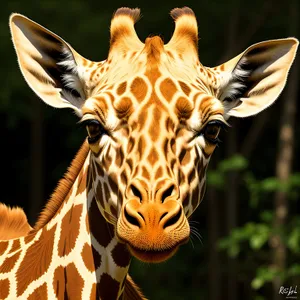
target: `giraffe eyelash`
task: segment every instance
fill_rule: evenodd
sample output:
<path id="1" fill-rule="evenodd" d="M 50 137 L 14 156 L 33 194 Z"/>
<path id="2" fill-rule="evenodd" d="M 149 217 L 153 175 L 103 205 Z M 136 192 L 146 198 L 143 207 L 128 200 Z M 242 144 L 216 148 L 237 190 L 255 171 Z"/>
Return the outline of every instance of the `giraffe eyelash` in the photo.
<path id="1" fill-rule="evenodd" d="M 80 125 L 86 127 L 89 135 L 88 137 L 88 141 L 91 145 L 92 144 L 98 141 L 102 135 L 103 136 L 104 134 L 108 134 L 106 130 L 103 126 L 98 120 L 94 119 L 89 119 L 85 120 L 84 119 L 81 123 L 80 121 Z M 91 136 L 91 134 L 88 128 L 88 127 L 92 125 L 97 126 L 99 126 L 99 130 L 95 136 Z"/>
<path id="2" fill-rule="evenodd" d="M 207 122 L 200 131 L 198 131 L 196 136 L 203 136 L 205 140 L 209 143 L 213 145 L 216 145 L 220 143 L 221 141 L 218 136 L 223 128 L 229 127 L 228 126 L 228 124 L 223 122 L 219 120 L 213 120 L 208 122 Z M 217 134 L 216 138 L 212 138 L 208 136 L 207 136 L 205 131 L 207 130 L 208 126 L 214 126 L 212 125 L 217 125 L 219 128 L 219 130 Z"/>

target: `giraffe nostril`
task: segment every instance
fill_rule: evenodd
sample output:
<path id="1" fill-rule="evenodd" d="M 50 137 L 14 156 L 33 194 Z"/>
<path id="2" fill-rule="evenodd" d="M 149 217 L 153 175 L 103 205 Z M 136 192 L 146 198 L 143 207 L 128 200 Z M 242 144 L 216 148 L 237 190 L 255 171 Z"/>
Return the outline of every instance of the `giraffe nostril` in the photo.
<path id="1" fill-rule="evenodd" d="M 139 198 L 140 202 L 142 199 L 142 195 L 140 191 L 139 190 L 135 185 L 131 184 L 130 187 L 131 190 L 134 196 L 137 196 L 135 197 Z"/>
<path id="2" fill-rule="evenodd" d="M 172 195 L 173 191 L 175 190 L 175 186 L 172 184 L 167 190 L 166 189 L 162 195 L 161 201 L 162 203 L 166 200 L 165 199 Z"/>
<path id="3" fill-rule="evenodd" d="M 163 226 L 164 230 L 167 227 L 171 226 L 177 223 L 180 218 L 182 213 L 182 209 L 180 209 L 177 214 L 170 218 Z"/>
<path id="4" fill-rule="evenodd" d="M 126 220 L 131 224 L 135 226 L 138 226 L 140 229 L 140 225 L 137 219 L 137 218 L 134 217 L 129 214 L 125 208 L 125 210 L 124 215 Z"/>
<path id="5" fill-rule="evenodd" d="M 159 221 L 160 221 L 169 213 L 166 212 L 161 215 L 163 216 L 161 216 Z"/>

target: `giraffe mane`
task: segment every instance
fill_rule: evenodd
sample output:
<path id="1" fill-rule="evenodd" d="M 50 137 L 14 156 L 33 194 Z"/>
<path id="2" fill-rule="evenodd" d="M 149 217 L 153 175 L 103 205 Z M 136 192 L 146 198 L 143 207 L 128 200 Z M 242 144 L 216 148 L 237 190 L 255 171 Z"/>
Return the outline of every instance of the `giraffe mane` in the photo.
<path id="1" fill-rule="evenodd" d="M 0 240 L 6 240 L 18 238 L 27 235 L 30 230 L 32 229 L 27 220 L 26 214 L 24 212 L 22 208 L 16 207 L 10 208 L 10 207 L 5 205 L 5 204 L 0 203 Z"/>
<path id="2" fill-rule="evenodd" d="M 89 152 L 89 146 L 86 139 L 77 153 L 70 166 L 64 176 L 59 182 L 57 186 L 43 210 L 40 214 L 37 221 L 34 226 L 33 231 L 36 231 L 45 226 L 54 216 L 62 204 L 78 175 L 86 159 Z"/>

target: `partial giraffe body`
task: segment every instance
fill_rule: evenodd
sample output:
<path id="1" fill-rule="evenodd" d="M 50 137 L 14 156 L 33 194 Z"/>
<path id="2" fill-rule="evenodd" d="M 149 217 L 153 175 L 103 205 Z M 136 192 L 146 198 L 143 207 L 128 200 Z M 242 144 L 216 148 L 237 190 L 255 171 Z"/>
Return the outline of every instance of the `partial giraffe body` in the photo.
<path id="1" fill-rule="evenodd" d="M 140 41 L 134 29 L 134 24 L 139 18 L 139 9 L 120 8 L 112 18 L 110 48 L 107 60 L 100 62 L 92 62 L 79 55 L 72 47 L 59 37 L 36 23 L 19 14 L 13 14 L 10 19 L 10 27 L 21 70 L 28 84 L 43 101 L 56 108 L 71 107 L 87 127 L 88 136 L 65 177 L 59 184 L 33 229 L 26 227 L 3 236 L 12 239 L 0 241 L 0 299 L 145 299 L 127 274 L 132 255 L 145 262 L 161 262 L 171 257 L 183 243 L 188 241 L 190 233 L 188 220 L 203 198 L 205 187 L 205 174 L 208 163 L 218 141 L 218 135 L 230 116 L 243 117 L 257 114 L 275 101 L 284 87 L 289 69 L 294 59 L 298 43 L 294 38 L 275 40 L 255 44 L 228 62 L 214 68 L 207 68 L 200 63 L 197 52 L 198 31 L 195 17 L 191 9 L 185 7 L 171 12 L 176 24 L 174 33 L 167 45 L 157 36 L 146 39 L 145 43 Z"/>
<path id="2" fill-rule="evenodd" d="M 0 299 L 65 299 L 116 299 L 123 292 L 132 296 L 123 299 L 145 299 L 135 286 L 130 277 L 126 277 L 130 259 L 130 255 L 125 246 L 116 240 L 113 226 L 107 223 L 99 214 L 93 194 L 89 192 L 91 188 L 91 181 L 88 177 L 89 146 L 85 142 L 72 163 L 64 179 L 62 179 L 36 224 L 35 228 L 30 231 L 30 225 L 26 223 L 28 230 L 22 237 L 5 241 L 0 243 L 0 262 L 2 274 L 0 274 Z M 14 220 L 20 220 L 24 223 L 24 214 L 19 208 L 17 216 L 14 210 L 7 209 L 6 215 L 14 214 Z M 16 281 L 12 280 L 12 274 L 16 274 Z M 104 271 L 113 268 L 112 274 Z M 102 279 L 97 283 L 97 277 Z M 6 209 L 2 205 L 2 212 Z M 116 264 L 114 268 L 110 263 Z M 86 197 L 89 193 L 92 197 Z M 12 236 L 17 235 L 13 231 Z"/>

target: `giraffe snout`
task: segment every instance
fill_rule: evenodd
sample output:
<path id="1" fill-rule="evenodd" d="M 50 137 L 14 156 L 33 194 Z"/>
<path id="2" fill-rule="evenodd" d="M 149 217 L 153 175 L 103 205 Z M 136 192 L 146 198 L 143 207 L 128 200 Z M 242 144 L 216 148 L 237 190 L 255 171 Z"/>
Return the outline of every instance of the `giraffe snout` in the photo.
<path id="1" fill-rule="evenodd" d="M 144 202 L 135 197 L 125 203 L 117 225 L 117 233 L 119 238 L 128 245 L 128 247 L 132 254 L 139 259 L 146 262 L 158 262 L 166 260 L 174 254 L 180 245 L 186 242 L 189 238 L 190 230 L 188 222 L 183 210 L 182 204 L 177 200 L 168 197 L 163 201 L 150 201 Z"/>
<path id="2" fill-rule="evenodd" d="M 173 181 L 169 180 L 162 181 L 158 183 L 155 187 L 150 187 L 148 188 L 144 182 L 139 180 L 135 180 L 134 182 L 129 185 L 128 190 L 129 195 L 134 198 L 137 198 L 138 201 L 142 203 L 150 202 L 163 203 L 167 200 L 178 200 L 179 196 L 179 190 L 177 186 Z"/>
<path id="3" fill-rule="evenodd" d="M 124 218 L 126 223 L 130 226 L 136 226 L 141 229 L 148 230 L 146 231 L 153 230 L 157 231 L 158 229 L 163 230 L 178 224 L 183 216 L 183 211 L 181 205 L 175 201 L 170 200 L 166 203 L 160 203 L 162 204 L 155 203 L 151 203 L 143 204 L 139 206 L 135 201 L 131 201 L 125 205 L 124 210 Z"/>

